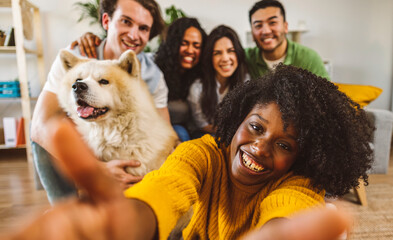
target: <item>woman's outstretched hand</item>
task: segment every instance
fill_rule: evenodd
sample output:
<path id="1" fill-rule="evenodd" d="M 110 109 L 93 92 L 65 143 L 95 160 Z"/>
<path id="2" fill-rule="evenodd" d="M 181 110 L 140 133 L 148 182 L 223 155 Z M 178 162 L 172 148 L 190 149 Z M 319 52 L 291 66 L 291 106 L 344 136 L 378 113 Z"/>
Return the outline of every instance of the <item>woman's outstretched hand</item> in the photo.
<path id="1" fill-rule="evenodd" d="M 346 234 L 350 228 L 351 224 L 351 219 L 347 213 L 334 209 L 324 208 L 322 209 L 315 209 L 302 212 L 294 216 L 290 219 L 274 219 L 265 224 L 261 229 L 253 231 L 248 234 L 241 240 L 257 240 L 261 239 L 272 240 L 336 240 L 347 239 L 341 237 Z"/>
<path id="2" fill-rule="evenodd" d="M 123 196 L 121 187 L 99 163 L 70 122 L 67 120 L 60 123 L 51 123 L 56 125 L 48 129 L 56 129 L 51 134 L 51 143 L 55 149 L 56 163 L 63 171 L 70 178 L 86 193 L 85 199 L 81 200 L 73 199 L 57 205 L 19 232 L 5 239 L 33 239 L 42 240 L 46 239 L 51 240 L 56 239 L 60 240 L 79 239 L 152 239 L 156 232 L 156 220 L 153 212 L 149 206 L 142 202 L 137 200 L 127 199 Z"/>

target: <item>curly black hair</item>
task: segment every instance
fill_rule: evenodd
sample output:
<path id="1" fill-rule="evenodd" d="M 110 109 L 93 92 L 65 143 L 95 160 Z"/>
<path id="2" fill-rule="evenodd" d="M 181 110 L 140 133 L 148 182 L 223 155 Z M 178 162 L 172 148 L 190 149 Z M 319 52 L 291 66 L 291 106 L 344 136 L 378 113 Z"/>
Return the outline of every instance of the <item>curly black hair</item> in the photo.
<path id="1" fill-rule="evenodd" d="M 168 100 L 179 100 L 177 99 L 185 100 L 187 97 L 189 92 L 189 88 L 195 79 L 199 78 L 201 74 L 200 61 L 196 66 L 189 70 L 184 71 L 181 66 L 179 59 L 179 50 L 185 31 L 192 26 L 199 30 L 202 36 L 202 47 L 206 39 L 207 35 L 200 25 L 196 18 L 183 17 L 176 20 L 169 26 L 166 38 L 161 44 L 155 56 L 155 61 L 163 73 L 169 91 L 168 96 Z M 201 57 L 203 53 L 203 51 L 201 47 Z"/>
<path id="2" fill-rule="evenodd" d="M 220 104 L 215 116 L 214 124 L 217 128 L 216 139 L 217 144 L 221 147 L 229 146 L 237 129 L 250 111 L 257 105 L 261 104 L 276 103 L 280 109 L 285 130 L 290 123 L 297 129 L 298 135 L 297 141 L 299 150 L 296 160 L 291 169 L 294 173 L 311 179 L 314 187 L 325 190 L 333 196 L 339 196 L 348 192 L 351 188 L 359 185 L 359 178 L 362 178 L 368 185 L 368 178 L 366 171 L 370 169 L 373 158 L 373 151 L 370 145 L 374 128 L 362 108 L 337 89 L 334 84 L 305 70 L 291 66 L 280 64 L 275 70 L 258 79 L 248 81 L 243 85 L 229 92 Z"/>

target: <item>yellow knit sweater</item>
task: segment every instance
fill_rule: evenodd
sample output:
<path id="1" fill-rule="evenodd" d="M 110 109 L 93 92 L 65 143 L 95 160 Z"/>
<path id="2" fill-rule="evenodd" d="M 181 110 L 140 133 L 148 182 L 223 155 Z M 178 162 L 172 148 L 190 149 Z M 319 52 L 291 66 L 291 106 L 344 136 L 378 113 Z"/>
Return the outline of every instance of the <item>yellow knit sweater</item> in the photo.
<path id="1" fill-rule="evenodd" d="M 318 191 L 312 188 L 309 180 L 290 173 L 273 182 L 265 183 L 263 185 L 246 187 L 235 184 L 231 179 L 227 163 L 230 151 L 218 149 L 213 137 L 208 134 L 199 139 L 182 143 L 169 157 L 160 169 L 147 174 L 141 182 L 125 191 L 126 197 L 139 199 L 149 204 L 155 213 L 158 222 L 159 238 L 166 239 L 180 217 L 193 205 L 194 214 L 189 225 L 184 229 L 183 234 L 184 239 L 237 239 L 248 231 L 260 227 L 271 219 L 279 217 L 287 217 L 296 212 L 323 203 L 324 191 Z"/>

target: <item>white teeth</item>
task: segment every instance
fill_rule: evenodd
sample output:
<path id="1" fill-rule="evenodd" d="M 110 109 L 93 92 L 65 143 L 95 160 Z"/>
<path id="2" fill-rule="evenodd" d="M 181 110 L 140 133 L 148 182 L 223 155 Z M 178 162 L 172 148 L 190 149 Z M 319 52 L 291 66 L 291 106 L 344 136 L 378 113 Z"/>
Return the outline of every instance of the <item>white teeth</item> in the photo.
<path id="1" fill-rule="evenodd" d="M 191 57 L 184 57 L 184 60 L 188 62 L 192 62 L 193 60 L 193 58 Z"/>
<path id="2" fill-rule="evenodd" d="M 136 45 L 125 41 L 123 41 L 126 46 L 131 47 L 136 47 Z"/>
<path id="3" fill-rule="evenodd" d="M 229 65 L 225 65 L 227 66 L 222 66 L 220 67 L 224 70 L 230 70 L 231 66 Z"/>
<path id="4" fill-rule="evenodd" d="M 243 153 L 242 156 L 243 164 L 249 169 L 256 172 L 260 172 L 264 170 L 264 167 L 260 166 L 259 164 L 254 162 L 250 157 Z"/>

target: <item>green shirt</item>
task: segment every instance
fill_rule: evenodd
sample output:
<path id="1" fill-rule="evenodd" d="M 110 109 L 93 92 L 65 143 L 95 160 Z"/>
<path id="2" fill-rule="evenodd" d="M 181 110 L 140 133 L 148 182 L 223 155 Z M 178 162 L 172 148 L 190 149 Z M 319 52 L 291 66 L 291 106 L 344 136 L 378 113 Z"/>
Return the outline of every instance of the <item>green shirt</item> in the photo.
<path id="1" fill-rule="evenodd" d="M 297 43 L 287 40 L 288 43 L 287 48 L 286 56 L 283 64 L 287 65 L 291 65 L 305 69 L 319 76 L 326 78 L 330 80 L 330 78 L 326 70 L 322 60 L 318 54 L 313 50 L 307 47 L 301 45 Z M 269 71 L 268 67 L 262 57 L 261 50 L 257 47 L 252 48 L 248 48 L 245 50 L 246 54 L 246 59 L 248 67 L 249 73 L 252 78 L 257 78 L 265 74 Z"/>

